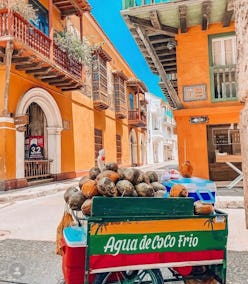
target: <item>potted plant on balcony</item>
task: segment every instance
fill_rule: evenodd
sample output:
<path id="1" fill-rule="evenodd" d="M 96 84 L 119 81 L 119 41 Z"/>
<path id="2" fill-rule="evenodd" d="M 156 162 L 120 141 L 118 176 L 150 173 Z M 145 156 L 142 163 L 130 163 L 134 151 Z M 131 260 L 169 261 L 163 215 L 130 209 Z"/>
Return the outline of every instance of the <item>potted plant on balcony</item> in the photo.
<path id="1" fill-rule="evenodd" d="M 28 3 L 23 0 L 13 0 L 11 1 L 5 1 L 1 1 L 0 5 L 0 9 L 9 8 L 13 11 L 16 12 L 28 21 L 32 21 L 36 23 L 37 19 L 36 11 L 32 5 Z"/>
<path id="2" fill-rule="evenodd" d="M 85 65 L 86 66 L 90 66 L 92 63 L 92 55 L 97 46 L 93 45 L 92 46 L 86 38 L 80 39 L 75 32 L 67 30 L 63 30 L 65 31 L 55 31 L 54 36 L 54 40 L 55 42 L 62 51 L 67 52 L 69 57 Z"/>

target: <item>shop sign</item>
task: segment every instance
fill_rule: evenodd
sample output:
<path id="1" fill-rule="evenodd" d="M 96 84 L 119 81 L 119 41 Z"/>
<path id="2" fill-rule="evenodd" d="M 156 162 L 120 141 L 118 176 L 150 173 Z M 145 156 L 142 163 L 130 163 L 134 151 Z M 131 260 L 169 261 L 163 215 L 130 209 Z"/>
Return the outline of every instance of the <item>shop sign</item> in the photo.
<path id="1" fill-rule="evenodd" d="M 44 136 L 30 136 L 29 139 L 29 158 L 32 159 L 43 159 L 44 157 Z"/>
<path id="2" fill-rule="evenodd" d="M 29 123 L 29 116 L 27 115 L 22 115 L 14 117 L 14 124 L 17 125 L 25 125 Z"/>

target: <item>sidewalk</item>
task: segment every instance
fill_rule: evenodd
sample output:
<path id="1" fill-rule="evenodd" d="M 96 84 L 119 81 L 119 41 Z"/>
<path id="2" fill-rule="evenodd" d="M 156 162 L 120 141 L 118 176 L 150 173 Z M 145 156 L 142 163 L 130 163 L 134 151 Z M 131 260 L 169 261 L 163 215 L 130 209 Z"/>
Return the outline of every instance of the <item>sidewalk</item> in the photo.
<path id="1" fill-rule="evenodd" d="M 20 189 L 13 190 L 7 191 L 0 191 L 0 206 L 5 203 L 36 198 L 46 196 L 57 193 L 61 191 L 65 191 L 68 187 L 73 186 L 77 186 L 80 179 L 80 177 L 73 179 L 54 182 L 50 182 L 46 184 L 40 184 L 34 185 Z M 227 189 L 226 187 L 231 181 L 223 181 L 221 182 L 216 182 L 217 189 L 215 207 L 218 208 L 244 208 L 243 193 L 243 187 L 241 181 L 234 189 Z M 177 168 L 177 161 L 166 161 L 168 162 L 154 164 L 150 165 L 146 165 L 136 168 L 146 171 L 153 170 L 157 171 L 159 176 L 162 174 L 165 169 Z"/>

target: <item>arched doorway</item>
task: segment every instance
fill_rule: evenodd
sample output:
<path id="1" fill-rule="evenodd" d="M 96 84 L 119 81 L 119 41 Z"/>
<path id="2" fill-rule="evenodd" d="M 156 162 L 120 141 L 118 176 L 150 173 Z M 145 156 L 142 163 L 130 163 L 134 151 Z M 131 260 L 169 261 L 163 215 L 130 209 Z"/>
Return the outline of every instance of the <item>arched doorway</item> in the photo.
<path id="1" fill-rule="evenodd" d="M 130 144 L 130 153 L 131 157 L 130 158 L 132 167 L 133 166 L 137 166 L 137 140 L 136 133 L 133 128 L 130 132 L 129 138 Z"/>
<path id="2" fill-rule="evenodd" d="M 30 117 L 30 123 L 27 128 L 27 132 L 16 132 L 16 178 L 22 178 L 29 173 L 25 172 L 25 161 L 27 165 L 29 160 L 35 160 L 36 158 L 49 162 L 50 166 L 49 170 L 51 174 L 57 174 L 61 172 L 61 141 L 62 121 L 61 115 L 58 107 L 53 97 L 45 90 L 41 88 L 32 88 L 20 98 L 16 111 L 16 116 L 28 114 Z M 32 142 L 39 144 L 37 149 L 35 148 L 31 149 L 27 149 L 27 146 L 32 147 Z M 43 145 L 43 150 L 39 153 L 40 149 L 38 148 Z M 34 151 L 32 155 L 30 157 L 30 151 Z M 38 141 L 39 137 L 41 140 Z M 38 151 L 38 153 L 34 152 Z"/>

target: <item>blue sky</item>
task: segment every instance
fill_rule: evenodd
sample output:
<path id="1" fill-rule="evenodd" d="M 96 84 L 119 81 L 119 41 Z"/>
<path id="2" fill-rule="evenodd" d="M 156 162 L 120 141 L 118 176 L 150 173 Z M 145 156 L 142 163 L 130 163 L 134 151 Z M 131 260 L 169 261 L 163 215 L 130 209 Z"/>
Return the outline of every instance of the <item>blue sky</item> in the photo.
<path id="1" fill-rule="evenodd" d="M 126 61 L 139 79 L 143 81 L 147 87 L 150 92 L 159 97 L 165 100 L 165 98 L 158 84 L 159 78 L 151 72 L 145 60 L 132 36 L 127 27 L 120 13 L 122 6 L 122 0 L 88 0 L 88 1 L 92 7 L 92 13 L 95 18 L 122 56 Z"/>

